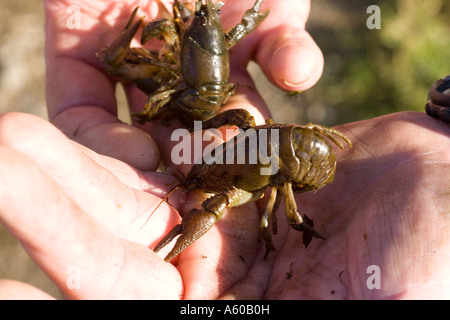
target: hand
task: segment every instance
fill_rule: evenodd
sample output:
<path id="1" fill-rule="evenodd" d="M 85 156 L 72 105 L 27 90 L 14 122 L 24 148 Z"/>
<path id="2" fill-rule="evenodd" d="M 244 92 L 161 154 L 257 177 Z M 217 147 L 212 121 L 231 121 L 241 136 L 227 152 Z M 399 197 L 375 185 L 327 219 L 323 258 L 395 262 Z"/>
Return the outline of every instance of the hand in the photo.
<path id="1" fill-rule="evenodd" d="M 154 140 L 143 131 L 120 122 L 116 117 L 115 82 L 105 74 L 99 60 L 95 54 L 112 41 L 122 29 L 137 1 L 108 2 L 78 2 L 82 16 L 80 28 L 68 29 L 69 4 L 64 1 L 45 1 L 46 18 L 46 46 L 48 110 L 51 121 L 69 137 L 102 154 L 112 156 L 145 171 L 154 171 L 159 163 L 159 152 Z M 320 51 L 304 29 L 309 6 L 309 1 L 298 1 L 287 10 L 282 8 L 271 9 L 274 14 L 299 13 L 295 18 L 282 24 L 275 18 L 267 19 L 266 28 L 253 34 L 252 46 L 237 46 L 232 55 L 240 64 L 234 63 L 231 80 L 244 85 L 240 93 L 233 100 L 240 107 L 251 108 L 255 117 L 259 116 L 259 122 L 269 115 L 260 97 L 248 87 L 253 85 L 246 72 L 238 71 L 254 54 L 257 61 L 264 64 L 263 70 L 273 81 L 288 90 L 303 90 L 313 85 L 321 75 L 323 61 Z M 97 175 L 103 176 L 106 170 L 115 178 L 116 174 L 125 179 L 119 179 L 125 189 L 136 183 L 139 190 L 158 183 L 158 179 L 167 180 L 168 176 L 138 174 L 139 178 L 127 176 L 135 174 L 135 170 L 120 162 L 115 162 L 108 158 L 103 158 L 76 144 L 66 148 L 76 150 L 77 155 L 72 159 L 58 158 L 61 166 L 57 165 L 52 153 L 61 151 L 58 145 L 52 145 L 47 153 L 34 149 L 22 150 L 23 141 L 10 134 L 19 131 L 30 140 L 37 141 L 41 140 L 30 131 L 5 125 L 3 132 L 5 151 L 10 156 L 2 158 L 4 166 L 9 167 L 9 160 L 17 163 L 18 171 L 8 171 L 14 182 L 20 185 L 22 181 L 18 176 L 32 170 L 43 171 L 38 179 L 28 179 L 49 188 L 50 192 L 42 194 L 73 198 L 73 192 L 82 198 L 66 199 L 75 208 L 89 190 L 81 190 L 64 179 L 75 174 L 71 171 L 72 161 L 83 159 L 92 167 L 90 173 L 95 181 Z M 21 228 L 15 225 L 22 213 L 21 208 L 14 207 L 20 199 L 10 198 L 1 213 L 14 212 L 19 213 L 16 217 L 2 216 L 2 220 L 18 238 L 68 297 L 109 296 L 100 294 L 104 288 L 96 289 L 95 281 L 83 291 L 70 291 L 64 281 L 67 277 L 63 268 L 53 269 L 48 266 L 54 263 L 45 256 L 54 252 L 61 253 L 62 248 L 54 248 L 46 241 L 40 253 L 32 250 L 41 244 L 34 236 L 35 230 L 28 223 Z M 63 144 L 71 145 L 41 121 L 27 118 L 17 114 L 2 116 L 2 121 L 7 124 L 21 123 L 25 125 L 36 122 L 35 129 L 42 130 L 42 141 L 52 141 L 53 136 Z M 146 97 L 130 86 L 125 89 L 132 108 L 141 107 Z M 244 1 L 228 1 L 232 9 L 240 8 L 242 12 L 230 13 L 223 19 L 225 24 L 233 19 L 237 20 L 253 1 L 244 6 Z M 139 1 L 142 11 L 149 14 L 147 19 L 153 19 L 155 1 L 148 1 L 146 6 Z M 81 210 L 88 216 L 96 216 L 95 209 L 86 204 Z M 50 219 L 44 228 L 52 232 L 58 223 Z M 84 222 L 74 223 L 83 230 L 94 230 L 99 226 L 89 227 Z M 140 201 L 151 203 L 144 208 L 147 209 L 159 202 L 160 198 Z M 99 218 L 101 227 L 115 221 L 109 218 Z M 75 261 L 85 257 L 76 252 L 70 260 Z M 161 134 L 157 136 L 162 147 L 167 135 Z M 26 205 L 35 206 L 35 198 L 31 197 Z M 92 274 L 92 265 L 82 269 Z M 105 199 L 96 197 L 92 201 L 100 203 Z M 30 195 L 35 195 L 36 190 L 30 185 Z M 57 213 L 60 206 L 47 211 Z M 149 246 L 151 240 L 145 239 L 144 243 Z M 180 219 L 172 211 L 173 219 Z M 90 176 L 81 171 L 81 177 Z M 108 200 L 109 193 L 101 195 Z M 39 208 L 47 213 L 45 205 Z M 64 255 L 71 256 L 69 248 Z M 169 226 L 179 222 L 171 220 Z M 100 167 L 92 164 L 101 161 Z M 174 290 L 175 297 L 181 293 Z M 11 284 L 3 282 L 4 287 Z M 260 106 L 258 111 L 253 105 Z M 163 155 L 169 148 L 163 149 Z M 37 217 L 41 210 L 36 210 Z"/>
<path id="2" fill-rule="evenodd" d="M 145 223 L 150 211 L 156 206 L 175 180 L 171 175 L 153 172 L 140 172 L 127 164 L 109 157 L 99 155 L 83 146 L 70 140 L 47 121 L 27 114 L 9 113 L 0 116 L 0 176 L 3 182 L 0 187 L 0 221 L 22 244 L 25 250 L 60 289 L 64 297 L 77 299 L 102 298 L 177 298 L 182 292 L 182 283 L 177 270 L 170 264 L 166 263 L 150 250 L 159 240 L 157 234 L 166 231 L 166 225 L 180 222 L 178 214 L 164 202 L 159 208 L 158 214 L 153 216 L 151 222 Z M 1 285 L 13 286 L 18 298 L 27 298 L 32 290 L 28 287 L 6 282 Z M 0 288 L 0 297 L 11 298 L 11 287 Z M 171 200 L 177 204 L 176 194 Z M 151 290 L 153 282 L 158 290 Z"/>
<path id="3" fill-rule="evenodd" d="M 338 127 L 352 139 L 354 147 L 351 151 L 336 151 L 338 166 L 334 182 L 315 193 L 304 194 L 297 197 L 300 213 L 307 213 L 315 222 L 315 227 L 327 240 L 314 239 L 306 250 L 301 243 L 301 233 L 288 227 L 283 218 L 283 207 L 278 210 L 278 233 L 274 238 L 276 250 L 264 260 L 265 247 L 259 236 L 259 215 L 253 206 L 243 206 L 229 212 L 206 234 L 182 253 L 176 266 L 163 262 L 162 258 L 149 249 L 179 220 L 178 214 L 164 203 L 144 226 L 149 213 L 169 186 L 164 183 L 169 177 L 164 174 L 150 173 L 145 174 L 120 161 L 97 154 L 68 139 L 46 121 L 32 116 L 12 113 L 0 116 L 0 219 L 67 298 L 277 298 L 281 299 L 322 298 L 448 298 L 449 233 L 450 223 L 447 217 L 450 185 L 449 126 L 421 113 L 399 113 Z M 22 299 L 35 291 L 21 284 L 0 282 L 0 296 L 13 287 Z M 380 289 L 369 289 L 366 282 L 372 273 L 368 266 L 378 266 Z M 174 194 L 170 201 L 176 206 L 179 202 Z"/>
<path id="4" fill-rule="evenodd" d="M 283 207 L 279 211 L 279 233 L 274 238 L 277 251 L 263 261 L 264 247 L 259 237 L 259 214 L 254 203 L 228 212 L 208 233 L 180 255 L 176 268 L 149 250 L 179 219 L 178 214 L 164 203 L 141 230 L 145 220 L 167 189 L 168 175 L 142 172 L 133 168 L 151 171 L 160 162 L 155 143 L 143 130 L 120 123 L 114 116 L 113 82 L 108 79 L 93 56 L 101 33 L 91 35 L 82 30 L 68 31 L 61 17 L 67 7 L 59 2 L 47 1 L 48 18 L 47 35 L 50 39 L 47 49 L 48 68 L 49 112 L 53 122 L 68 135 L 99 152 L 125 161 L 120 161 L 101 156 L 67 139 L 46 122 L 29 116 L 9 114 L 0 119 L 0 176 L 5 178 L 0 191 L 0 218 L 67 297 L 74 298 L 215 298 L 219 297 L 256 298 L 348 297 L 361 298 L 376 294 L 381 297 L 426 294 L 426 289 L 439 282 L 439 289 L 449 287 L 442 279 L 448 263 L 443 253 L 448 247 L 448 224 L 441 213 L 448 207 L 448 197 L 441 191 L 448 189 L 448 147 L 448 128 L 438 121 L 419 114 L 398 114 L 339 127 L 353 139 L 354 149 L 346 153 L 337 152 L 338 170 L 335 181 L 323 190 L 298 197 L 299 210 L 314 219 L 316 227 L 328 241 L 314 240 L 306 250 L 301 246 L 301 233 L 287 228 L 281 218 Z M 244 89 L 232 98 L 231 104 L 248 107 L 262 118 L 268 114 L 264 108 L 251 108 L 260 99 L 251 89 Z M 379 265 L 381 272 L 381 290 L 366 290 L 367 270 L 368 265 Z M 236 67 L 230 81 L 251 84 L 250 78 Z M 146 98 L 128 87 L 129 98 L 133 105 L 141 105 Z M 79 273 L 80 287 L 70 287 L 68 270 L 75 270 L 74 277 Z M 260 64 L 268 47 L 258 46 L 256 56 Z M 74 71 L 71 79 L 59 74 L 62 69 Z M 90 3 L 88 12 L 94 24 L 96 11 Z M 129 16 L 125 12 L 119 25 L 119 30 Z M 162 146 L 164 134 L 153 137 Z M 170 202 L 181 210 L 179 202 L 171 197 Z M 97 80 L 95 89 L 86 79 Z M 269 76 L 272 72 L 266 63 L 264 67 Z M 130 13 L 135 4 L 128 1 Z M 156 188 L 160 193 L 148 194 Z M 408 241 L 411 233 L 414 241 Z"/>
<path id="5" fill-rule="evenodd" d="M 81 11 L 81 24 L 79 29 L 68 29 L 67 22 L 70 16 L 67 12 L 68 5 L 66 1 L 44 1 L 47 19 L 46 26 L 47 100 L 50 120 L 69 137 L 95 151 L 124 161 L 141 170 L 153 170 L 159 165 L 159 156 L 155 143 L 163 149 L 167 144 L 167 138 L 173 128 L 163 127 L 157 123 L 145 126 L 129 126 L 118 120 L 114 93 L 116 82 L 106 74 L 100 60 L 96 56 L 117 37 L 125 25 L 133 9 L 139 4 L 138 18 L 145 14 L 147 22 L 155 18 L 158 13 L 157 1 L 82 1 L 77 2 Z M 295 91 L 308 89 L 319 79 L 323 66 L 323 58 L 319 49 L 305 30 L 305 25 L 309 11 L 309 1 L 303 0 L 289 1 L 289 6 L 281 4 L 275 0 L 264 0 L 261 11 L 270 8 L 271 12 L 263 23 L 232 50 L 230 59 L 232 67 L 230 81 L 238 84 L 239 92 L 230 99 L 226 108 L 240 107 L 250 110 L 260 124 L 270 115 L 244 67 L 252 57 L 259 63 L 267 77 L 284 89 Z M 222 11 L 222 19 L 226 30 L 240 21 L 244 11 L 253 5 L 254 0 L 228 0 Z M 132 110 L 141 109 L 147 98 L 132 85 L 126 85 L 125 89 Z M 162 151 L 163 155 L 168 153 L 167 149 Z M 151 133 L 151 139 L 144 130 Z M 169 1 L 161 0 L 167 5 Z"/>

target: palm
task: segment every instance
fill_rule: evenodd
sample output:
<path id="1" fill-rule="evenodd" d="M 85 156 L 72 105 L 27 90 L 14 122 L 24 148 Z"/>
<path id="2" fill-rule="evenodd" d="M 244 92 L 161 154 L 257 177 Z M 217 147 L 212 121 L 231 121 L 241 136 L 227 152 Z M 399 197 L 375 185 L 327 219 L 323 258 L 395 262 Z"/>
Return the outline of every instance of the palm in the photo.
<path id="1" fill-rule="evenodd" d="M 81 25 L 73 29 L 68 27 L 68 4 L 63 1 L 46 1 L 47 33 L 46 57 L 47 61 L 47 102 L 51 121 L 69 137 L 100 153 L 109 155 L 144 170 L 155 170 L 159 162 L 159 152 L 156 144 L 144 131 L 122 123 L 116 118 L 115 82 L 104 73 L 100 60 L 96 56 L 122 29 L 137 1 L 105 2 L 86 2 L 81 5 Z M 109 189 L 99 197 L 92 198 L 88 190 L 72 185 L 65 179 L 58 179 L 58 174 L 48 162 L 57 164 L 51 156 L 47 157 L 36 150 L 26 150 L 25 153 L 37 159 L 38 165 L 44 165 L 50 177 L 57 180 L 63 193 L 79 203 L 84 215 L 94 217 L 95 223 L 91 226 L 84 225 L 83 229 L 102 234 L 96 229 L 104 229 L 113 235 L 115 245 L 120 238 L 138 242 L 142 251 L 139 257 L 127 258 L 133 260 L 146 259 L 153 254 L 148 249 L 171 225 L 159 227 L 159 236 L 148 230 L 157 225 L 160 218 L 167 224 L 168 209 L 163 205 L 142 230 L 143 219 L 136 218 L 137 211 L 144 219 L 159 200 L 142 191 L 130 190 L 130 184 L 140 190 L 145 186 L 154 184 L 153 180 L 140 178 L 131 182 L 123 178 L 122 173 L 117 181 L 114 173 L 122 171 L 125 164 L 119 164 L 117 169 L 107 165 L 107 170 L 113 172 L 111 179 L 117 183 L 111 194 Z M 250 108 L 255 117 L 260 121 L 269 115 L 263 106 L 259 112 L 253 105 L 263 105 L 261 98 L 246 86 L 253 86 L 250 77 L 242 68 L 252 56 L 256 43 L 253 39 L 253 45 L 234 49 L 240 54 L 231 56 L 247 57 L 234 65 L 231 81 L 241 83 L 243 89 L 230 104 L 236 103 L 240 107 Z M 45 270 L 67 296 L 74 297 L 105 296 L 106 288 L 121 280 L 106 276 L 105 286 L 98 286 L 96 281 L 85 281 L 94 284 L 79 291 L 68 289 L 65 282 L 64 268 L 54 269 L 45 266 L 53 265 L 40 256 L 42 252 L 29 251 L 37 261 L 41 260 Z M 308 80 L 290 87 L 284 82 L 284 87 L 298 90 L 313 84 L 320 76 L 322 58 L 318 49 L 304 31 L 300 30 L 298 34 L 305 40 L 303 46 L 311 45 L 317 54 L 318 63 L 312 66 L 315 76 L 306 73 Z M 155 124 L 153 128 L 143 128 L 158 133 L 155 137 L 165 158 L 170 150 L 165 140 L 172 130 Z M 229 8 L 234 10 L 241 6 L 238 18 L 230 12 L 224 22 L 230 26 L 238 21 L 243 11 L 254 2 L 230 2 Z M 131 108 L 142 106 L 146 97 L 129 85 L 126 89 Z M 292 20 L 292 28 L 303 28 L 307 13 L 303 2 L 299 2 L 302 19 Z M 276 65 L 277 74 L 273 76 L 270 69 L 264 71 L 276 83 L 278 75 L 292 84 L 298 81 L 283 77 L 283 65 Z M 140 0 L 141 12 L 154 12 L 156 1 L 149 1 L 144 6 Z M 261 62 L 268 59 L 271 52 L 266 48 L 255 57 Z M 26 247 L 32 247 L 36 240 L 25 237 L 18 232 L 17 236 L 22 239 Z M 90 172 L 102 176 L 106 171 L 92 163 L 94 169 Z M 98 248 L 107 247 L 108 240 L 97 239 Z M 265 40 L 281 39 L 275 33 L 267 33 Z M 178 216 L 172 210 L 171 224 L 177 223 Z M 170 293 L 176 297 L 181 294 L 179 286 Z M 89 239 L 89 244 L 74 240 L 88 247 L 93 247 L 94 240 Z M 71 166 L 70 160 L 65 167 L 60 167 L 61 172 L 66 172 Z M 79 256 L 72 254 L 71 260 L 76 266 Z M 250 236 L 256 244 L 257 232 L 251 231 Z M 277 27 L 278 19 L 273 19 L 268 26 Z M 132 281 L 127 286 L 139 288 L 140 284 Z M 258 219 L 255 206 L 253 204 L 253 220 Z M 151 264 L 147 262 L 138 265 L 148 269 Z M 20 144 L 12 143 L 13 149 L 21 149 Z M 123 193 L 123 197 L 119 195 L 120 201 L 116 199 L 118 189 Z M 120 290 L 109 294 L 115 296 L 121 295 Z M 114 203 L 114 205 L 101 208 L 104 203 Z M 227 218 L 217 226 L 226 226 Z M 252 252 L 251 247 L 243 249 L 248 254 Z M 95 156 L 94 162 L 101 161 L 101 157 Z M 86 267 L 87 274 L 96 273 Z M 63 256 L 70 256 L 70 247 Z M 224 287 L 217 288 L 216 296 Z M 186 276 L 195 280 L 195 274 Z M 160 275 L 161 279 L 174 277 Z M 148 292 L 146 287 L 139 293 Z M 116 212 L 120 212 L 120 219 L 117 218 Z M 123 242 L 130 246 L 136 246 L 131 243 Z M 148 19 L 156 18 L 147 14 Z M 136 178 L 131 170 L 132 179 Z M 143 271 L 136 274 L 148 274 Z M 189 298 L 189 289 L 185 294 Z M 172 288 L 165 283 L 165 288 Z M 282 41 L 276 45 L 283 46 Z M 270 46 L 275 50 L 273 42 Z M 46 247 L 50 251 L 54 248 Z"/>
<path id="2" fill-rule="evenodd" d="M 449 162 L 449 128 L 440 122 L 418 113 L 403 113 L 351 124 L 341 127 L 354 141 L 354 150 L 339 155 L 337 174 L 333 183 L 317 193 L 299 197 L 299 210 L 314 218 L 317 228 L 326 237 L 327 241 L 315 241 L 306 251 L 300 245 L 300 236 L 293 230 L 289 230 L 273 266 L 267 297 L 302 298 L 443 298 L 449 291 L 449 283 L 444 281 L 448 260 L 449 241 L 448 232 L 450 225 L 444 213 L 449 204 L 448 196 L 450 167 Z M 367 288 L 367 279 L 374 273 L 369 269 L 373 265 L 380 267 L 380 290 Z M 291 274 L 288 280 L 287 273 Z"/>

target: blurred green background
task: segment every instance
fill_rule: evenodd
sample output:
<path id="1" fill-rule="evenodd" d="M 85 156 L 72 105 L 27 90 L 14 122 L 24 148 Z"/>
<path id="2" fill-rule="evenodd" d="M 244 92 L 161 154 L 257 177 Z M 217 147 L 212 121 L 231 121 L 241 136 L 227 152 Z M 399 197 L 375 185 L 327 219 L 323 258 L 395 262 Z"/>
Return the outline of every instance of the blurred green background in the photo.
<path id="1" fill-rule="evenodd" d="M 388 113 L 405 110 L 416 110 L 423 111 L 427 93 L 432 82 L 450 73 L 450 1 L 436 0 L 420 1 L 416 0 L 376 1 L 323 1 L 313 0 L 314 21 L 311 26 L 311 32 L 325 54 L 325 67 L 323 76 L 318 85 L 305 95 L 306 104 L 319 100 L 321 105 L 334 109 L 332 122 L 341 123 L 378 116 Z M 370 14 L 365 13 L 367 8 L 371 4 L 379 5 L 381 12 L 381 28 L 370 30 L 366 27 L 366 22 Z M 321 8 L 327 11 L 339 12 L 343 15 L 334 21 L 320 20 Z"/>
<path id="2" fill-rule="evenodd" d="M 377 1 L 355 0 L 312 0 L 312 9 L 307 28 L 325 55 L 325 68 L 321 80 L 311 89 L 297 95 L 290 95 L 276 88 L 266 81 L 255 64 L 249 66 L 258 88 L 274 114 L 275 122 L 304 123 L 310 121 L 331 125 L 364 119 L 402 110 L 415 110 L 423 112 L 428 90 L 434 81 L 450 73 L 450 1 L 438 0 L 387 0 Z M 46 118 L 45 99 L 45 63 L 43 54 L 44 42 L 44 19 L 42 2 L 38 0 L 0 0 L 0 114 L 9 111 L 19 111 L 33 113 Z M 18 279 L 32 284 L 56 296 L 58 291 L 26 255 L 19 244 L 0 226 L 0 278 Z M 371 4 L 381 8 L 381 28 L 371 30 L 365 25 L 370 15 L 366 11 Z M 296 0 L 279 0 L 279 4 Z M 122 96 L 119 101 L 125 101 Z"/>
<path id="3" fill-rule="evenodd" d="M 312 0 L 310 19 L 306 27 L 324 53 L 325 63 L 323 75 L 316 86 L 294 97 L 284 99 L 285 103 L 281 107 L 284 111 L 276 121 L 291 122 L 295 119 L 299 123 L 313 121 L 328 125 L 344 123 L 404 110 L 414 110 L 423 111 L 428 91 L 433 82 L 450 73 L 450 1 L 438 0 L 421 1 L 417 0 L 385 0 L 381 1 L 353 0 L 336 1 L 324 0 Z M 366 23 L 371 14 L 367 14 L 366 10 L 371 4 L 380 7 L 381 17 L 380 29 L 368 29 Z M 266 97 L 266 101 L 274 100 L 268 105 L 280 107 L 270 92 Z M 257 83 L 265 88 L 264 92 L 269 88 L 263 83 Z"/>

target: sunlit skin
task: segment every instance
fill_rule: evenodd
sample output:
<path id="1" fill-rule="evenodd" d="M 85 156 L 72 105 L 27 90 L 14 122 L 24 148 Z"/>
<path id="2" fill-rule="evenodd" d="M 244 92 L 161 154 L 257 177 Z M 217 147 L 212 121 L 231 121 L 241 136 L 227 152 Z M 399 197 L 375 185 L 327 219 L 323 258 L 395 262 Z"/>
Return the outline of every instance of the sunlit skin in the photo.
<path id="1" fill-rule="evenodd" d="M 83 23 L 80 30 L 68 30 L 65 25 L 66 9 L 70 1 L 45 1 L 47 20 L 47 102 L 51 122 L 26 114 L 10 113 L 0 116 L 0 220 L 56 285 L 66 298 L 187 298 L 235 298 L 239 299 L 260 298 L 294 299 L 311 298 L 450 298 L 450 286 L 448 274 L 450 238 L 450 126 L 419 112 L 405 112 L 335 127 L 351 139 L 354 148 L 344 152 L 335 147 L 337 169 L 334 181 L 316 193 L 296 196 L 298 211 L 312 218 L 316 228 L 327 240 L 314 239 L 306 250 L 302 244 L 301 233 L 288 227 L 279 214 L 278 233 L 273 239 L 276 251 L 264 258 L 266 248 L 260 236 L 260 217 L 266 204 L 264 200 L 230 210 L 203 236 L 170 263 L 164 262 L 165 250 L 155 254 L 151 249 L 180 219 L 179 215 L 200 204 L 201 194 L 193 193 L 186 199 L 176 193 L 169 199 L 173 207 L 163 203 L 146 224 L 148 215 L 176 180 L 168 174 L 155 172 L 161 157 L 170 161 L 171 145 L 167 142 L 173 127 L 165 127 L 157 123 L 151 126 L 130 126 L 117 120 L 113 81 L 105 73 L 95 55 L 99 45 L 109 43 L 126 22 L 137 1 L 122 1 L 123 6 L 109 1 L 82 1 Z M 285 89 L 296 91 L 311 87 L 321 76 L 323 61 L 320 51 L 303 28 L 308 15 L 309 1 L 288 1 L 289 5 L 281 6 L 279 1 L 264 0 L 264 6 L 270 7 L 271 13 L 262 26 L 231 51 L 231 81 L 239 84 L 239 91 L 225 107 L 245 107 L 260 124 L 270 115 L 243 67 L 252 56 L 271 81 Z M 23 283 L 0 281 L 0 297 L 35 297 L 43 293 Z M 234 25 L 253 1 L 229 0 L 223 18 L 226 27 Z M 366 270 L 372 264 L 380 267 L 381 289 L 368 290 Z M 67 269 L 72 266 L 80 267 L 80 289 L 69 289 Z M 145 96 L 128 85 L 126 89 L 132 108 L 139 108 L 146 100 Z M 140 4 L 148 13 L 154 2 L 149 1 L 147 6 Z M 190 168 L 186 165 L 178 169 L 186 174 Z"/>

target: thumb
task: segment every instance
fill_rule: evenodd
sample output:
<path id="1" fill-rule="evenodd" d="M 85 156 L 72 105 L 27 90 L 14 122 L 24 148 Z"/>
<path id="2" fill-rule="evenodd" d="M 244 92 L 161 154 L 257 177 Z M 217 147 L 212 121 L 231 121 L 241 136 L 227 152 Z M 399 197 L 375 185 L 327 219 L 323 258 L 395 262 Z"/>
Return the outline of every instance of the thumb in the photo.
<path id="1" fill-rule="evenodd" d="M 259 48 L 256 56 L 256 60 L 269 80 L 284 90 L 293 91 L 302 91 L 311 87 L 318 81 L 322 74 L 324 63 L 324 59 L 320 49 L 306 30 L 285 26 L 279 26 L 264 37 L 263 41 L 259 44 Z"/>

